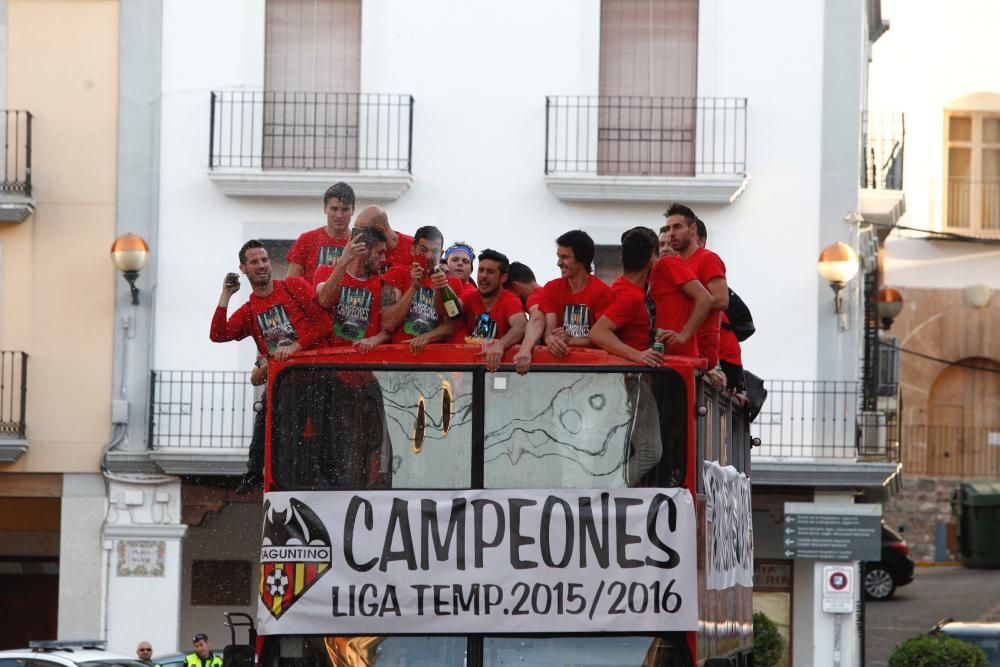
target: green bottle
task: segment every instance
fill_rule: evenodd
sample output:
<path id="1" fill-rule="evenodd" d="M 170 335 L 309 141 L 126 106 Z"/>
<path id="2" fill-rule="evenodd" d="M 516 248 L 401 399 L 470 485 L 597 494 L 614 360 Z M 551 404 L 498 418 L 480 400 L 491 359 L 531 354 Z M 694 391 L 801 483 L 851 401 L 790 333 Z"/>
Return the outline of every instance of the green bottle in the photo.
<path id="1" fill-rule="evenodd" d="M 459 320 L 463 315 L 461 302 L 456 294 L 449 284 L 446 284 L 440 291 L 442 303 L 445 312 L 451 320 Z M 439 263 L 432 260 L 428 261 L 429 274 L 444 273 Z"/>

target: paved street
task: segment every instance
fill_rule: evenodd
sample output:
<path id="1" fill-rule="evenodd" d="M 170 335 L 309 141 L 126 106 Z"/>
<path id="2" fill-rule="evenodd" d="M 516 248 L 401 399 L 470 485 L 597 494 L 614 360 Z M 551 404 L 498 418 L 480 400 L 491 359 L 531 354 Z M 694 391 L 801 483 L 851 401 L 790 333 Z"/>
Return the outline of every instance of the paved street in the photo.
<path id="1" fill-rule="evenodd" d="M 890 601 L 867 604 L 866 663 L 869 667 L 885 667 L 896 644 L 927 630 L 942 618 L 951 617 L 957 620 L 983 620 L 1000 621 L 1000 570 L 973 570 L 956 567 L 918 568 L 915 580 L 909 585 L 899 588 Z"/>

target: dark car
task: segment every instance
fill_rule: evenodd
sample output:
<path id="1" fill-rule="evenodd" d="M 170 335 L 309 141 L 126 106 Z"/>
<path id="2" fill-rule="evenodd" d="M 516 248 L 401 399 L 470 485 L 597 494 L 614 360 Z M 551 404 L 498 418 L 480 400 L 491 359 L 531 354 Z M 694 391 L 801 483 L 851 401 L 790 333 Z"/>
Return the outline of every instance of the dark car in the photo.
<path id="1" fill-rule="evenodd" d="M 945 619 L 939 622 L 930 632 L 946 634 L 956 639 L 975 645 L 985 653 L 990 667 L 1000 667 L 1000 622 L 958 622 L 951 619 Z"/>
<path id="2" fill-rule="evenodd" d="M 874 600 L 885 600 L 891 597 L 898 586 L 906 585 L 913 580 L 914 570 L 914 563 L 909 556 L 909 548 L 903 537 L 882 523 L 881 561 L 865 561 L 862 566 L 864 588 L 867 599 Z"/>
<path id="3" fill-rule="evenodd" d="M 152 661 L 158 667 L 183 667 L 186 663 L 186 653 L 171 653 L 169 654 L 164 654 L 153 658 Z"/>

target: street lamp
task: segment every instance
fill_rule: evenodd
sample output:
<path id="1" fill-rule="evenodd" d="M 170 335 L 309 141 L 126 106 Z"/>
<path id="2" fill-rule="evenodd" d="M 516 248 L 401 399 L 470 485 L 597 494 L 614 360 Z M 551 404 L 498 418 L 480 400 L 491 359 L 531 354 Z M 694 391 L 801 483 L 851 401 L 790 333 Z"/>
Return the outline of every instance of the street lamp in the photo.
<path id="1" fill-rule="evenodd" d="M 149 246 L 142 237 L 131 233 L 116 238 L 111 248 L 111 259 L 116 269 L 122 273 L 130 288 L 132 305 L 138 305 L 139 301 L 138 296 L 139 291 L 135 284 L 140 272 L 147 262 L 149 254 Z"/>
<path id="2" fill-rule="evenodd" d="M 893 321 L 901 312 L 903 305 L 903 296 L 896 290 L 889 287 L 882 287 L 877 294 L 877 300 L 878 316 L 882 323 L 882 328 L 887 331 L 891 328 Z"/>
<path id="3" fill-rule="evenodd" d="M 824 248 L 819 257 L 817 268 L 821 276 L 828 281 L 835 294 L 835 313 L 841 317 L 841 329 L 847 328 L 842 305 L 842 290 L 846 285 L 857 273 L 859 269 L 859 259 L 853 248 L 843 242 L 837 242 Z"/>

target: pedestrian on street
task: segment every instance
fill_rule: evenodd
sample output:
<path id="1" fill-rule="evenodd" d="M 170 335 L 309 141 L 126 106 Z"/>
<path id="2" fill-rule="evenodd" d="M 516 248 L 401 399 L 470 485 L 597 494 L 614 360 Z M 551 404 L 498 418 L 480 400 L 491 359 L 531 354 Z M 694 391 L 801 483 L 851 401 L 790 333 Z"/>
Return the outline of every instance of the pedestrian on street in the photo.
<path id="1" fill-rule="evenodd" d="M 137 645 L 136 652 L 138 660 L 148 665 L 153 665 L 152 659 L 153 650 L 151 644 L 147 641 L 142 641 Z"/>
<path id="2" fill-rule="evenodd" d="M 192 639 L 194 651 L 186 656 L 186 667 L 223 667 L 223 660 L 221 656 L 216 655 L 212 652 L 208 636 L 204 633 L 198 633 Z"/>

